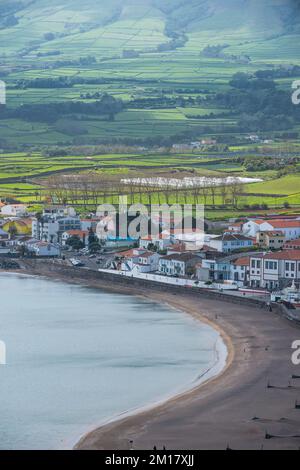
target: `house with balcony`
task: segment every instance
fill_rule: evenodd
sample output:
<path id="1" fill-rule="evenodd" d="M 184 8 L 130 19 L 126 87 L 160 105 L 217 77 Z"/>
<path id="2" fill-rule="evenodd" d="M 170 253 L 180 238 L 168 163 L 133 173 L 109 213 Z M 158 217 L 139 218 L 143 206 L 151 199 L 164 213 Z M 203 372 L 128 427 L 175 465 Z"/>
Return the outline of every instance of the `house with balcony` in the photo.
<path id="1" fill-rule="evenodd" d="M 196 276 L 199 281 L 208 282 L 221 282 L 231 280 L 231 266 L 230 261 L 219 259 L 203 259 L 198 262 L 196 273 Z"/>
<path id="2" fill-rule="evenodd" d="M 51 243 L 57 243 L 61 242 L 62 234 L 68 231 L 73 230 L 81 230 L 81 222 L 79 217 L 61 217 L 44 215 L 40 218 L 32 218 L 32 237 L 42 241 L 45 241 Z"/>
<path id="3" fill-rule="evenodd" d="M 265 288 L 272 290 L 284 287 L 294 281 L 300 280 L 300 250 L 285 250 L 287 251 L 275 252 L 271 252 L 264 255 L 259 259 L 255 256 L 250 258 L 250 286 Z"/>
<path id="4" fill-rule="evenodd" d="M 190 253 L 182 253 L 180 254 L 172 254 L 161 257 L 159 261 L 159 273 L 163 275 L 181 277 L 190 276 L 196 272 L 196 266 L 200 259 L 197 255 Z"/>

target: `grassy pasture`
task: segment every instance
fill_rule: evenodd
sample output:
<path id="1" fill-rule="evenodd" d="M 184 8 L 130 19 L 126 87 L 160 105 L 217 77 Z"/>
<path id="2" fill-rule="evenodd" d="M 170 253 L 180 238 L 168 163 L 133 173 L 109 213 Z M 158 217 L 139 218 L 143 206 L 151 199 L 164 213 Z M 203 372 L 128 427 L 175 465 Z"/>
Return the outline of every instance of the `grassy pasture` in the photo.
<path id="1" fill-rule="evenodd" d="M 204 155 L 150 155 L 101 155 L 90 157 L 79 156 L 57 157 L 47 158 L 38 153 L 29 155 L 30 154 L 1 154 L 0 173 L 0 198 L 14 197 L 23 202 L 40 205 L 47 195 L 47 192 L 38 179 L 57 172 L 85 173 L 94 172 L 107 173 L 108 177 L 112 174 L 133 176 L 142 174 L 150 176 L 154 174 L 167 174 L 172 171 L 175 178 L 178 171 L 178 178 L 181 172 L 191 176 L 211 176 L 216 177 L 231 174 L 252 177 L 254 173 L 247 173 L 243 166 L 235 165 L 227 158 L 208 158 Z M 205 201 L 201 193 L 196 200 L 191 190 L 169 196 L 169 203 L 205 203 L 209 208 L 208 213 L 211 218 L 219 218 L 224 212 L 232 216 L 249 212 L 252 209 L 245 209 L 246 206 L 265 204 L 274 209 L 280 207 L 287 203 L 291 205 L 300 205 L 300 174 L 288 175 L 278 179 L 274 179 L 274 175 L 267 171 L 259 175 L 266 180 L 262 183 L 252 183 L 245 186 L 239 200 L 239 209 L 224 208 L 221 194 L 217 194 L 214 199 L 215 209 L 212 209 L 213 201 L 212 195 L 208 194 Z M 151 203 L 165 203 L 163 192 L 159 194 L 154 192 L 151 197 Z M 148 194 L 143 194 L 142 199 L 138 193 L 135 197 L 135 202 L 141 201 L 146 204 L 150 202 Z M 117 202 L 117 195 L 111 198 L 111 202 Z"/>

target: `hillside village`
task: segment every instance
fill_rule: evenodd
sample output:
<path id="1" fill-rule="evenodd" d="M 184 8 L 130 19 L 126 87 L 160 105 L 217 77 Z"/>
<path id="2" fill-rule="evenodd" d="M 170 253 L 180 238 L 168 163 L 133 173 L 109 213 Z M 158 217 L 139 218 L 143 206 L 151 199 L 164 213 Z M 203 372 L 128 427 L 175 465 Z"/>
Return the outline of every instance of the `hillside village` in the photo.
<path id="1" fill-rule="evenodd" d="M 16 268 L 20 259 L 56 259 L 73 267 L 97 270 L 114 274 L 185 286 L 216 290 L 242 296 L 254 296 L 286 302 L 291 307 L 300 307 L 300 215 L 257 217 L 235 221 L 223 221 L 223 233 L 205 233 L 194 230 L 186 231 L 179 230 L 171 224 L 167 229 L 161 219 L 159 235 L 133 238 L 114 237 L 108 232 L 103 231 L 99 240 L 99 228 L 107 226 L 107 217 L 91 214 L 85 218 L 78 215 L 74 208 L 66 206 L 44 207 L 43 214 L 28 214 L 26 205 L 18 204 L 14 205 L 1 203 L 0 236 L 0 266 Z"/>

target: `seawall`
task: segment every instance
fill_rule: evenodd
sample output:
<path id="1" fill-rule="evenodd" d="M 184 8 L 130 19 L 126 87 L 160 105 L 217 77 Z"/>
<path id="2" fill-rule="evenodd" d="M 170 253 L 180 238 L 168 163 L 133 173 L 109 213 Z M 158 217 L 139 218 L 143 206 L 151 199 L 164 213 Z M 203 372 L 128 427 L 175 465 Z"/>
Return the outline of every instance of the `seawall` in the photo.
<path id="1" fill-rule="evenodd" d="M 224 293 L 196 287 L 189 287 L 173 285 L 166 283 L 158 282 L 131 277 L 121 276 L 117 274 L 96 271 L 84 268 L 77 268 L 65 265 L 55 261 L 28 260 L 22 263 L 24 270 L 30 274 L 62 278 L 69 282 L 79 282 L 84 283 L 88 281 L 95 281 L 102 283 L 104 288 L 120 287 L 126 289 L 135 289 L 137 292 L 145 289 L 156 292 L 168 292 L 174 295 L 184 295 L 207 299 L 218 300 L 222 302 L 230 303 L 244 306 L 257 307 L 263 310 L 267 309 L 266 302 L 262 300 L 244 297 L 239 297 Z M 287 309 L 283 304 L 272 303 L 272 309 L 274 313 L 300 325 L 300 317 L 298 318 L 294 311 Z"/>

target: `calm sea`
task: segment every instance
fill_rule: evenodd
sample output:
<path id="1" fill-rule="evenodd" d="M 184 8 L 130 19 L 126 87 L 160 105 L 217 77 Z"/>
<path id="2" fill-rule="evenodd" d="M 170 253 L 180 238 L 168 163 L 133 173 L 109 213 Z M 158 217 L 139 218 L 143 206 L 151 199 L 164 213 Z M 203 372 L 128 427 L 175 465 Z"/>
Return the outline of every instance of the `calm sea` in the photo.
<path id="1" fill-rule="evenodd" d="M 226 359 L 226 349 L 218 333 L 208 326 L 200 323 L 183 313 L 153 302 L 127 296 L 41 279 L 11 274 L 0 274 L 0 340 L 6 342 L 7 364 L 0 366 L 0 449 L 50 449 L 66 447 L 88 429 L 124 413 L 159 401 L 219 372 L 222 368 Z"/>

